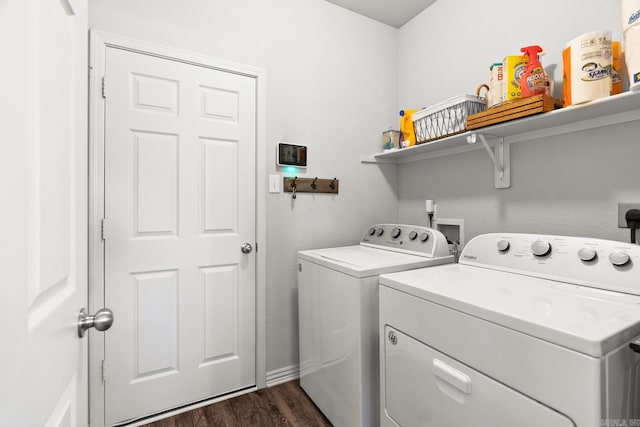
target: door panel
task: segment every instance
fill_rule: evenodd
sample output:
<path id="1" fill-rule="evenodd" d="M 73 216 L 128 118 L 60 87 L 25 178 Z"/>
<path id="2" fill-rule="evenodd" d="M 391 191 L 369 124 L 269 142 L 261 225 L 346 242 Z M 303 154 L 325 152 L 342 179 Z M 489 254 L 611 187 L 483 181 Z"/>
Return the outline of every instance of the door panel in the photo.
<path id="1" fill-rule="evenodd" d="M 204 210 L 202 217 L 204 221 L 201 233 L 238 232 L 238 180 L 239 176 L 238 147 L 236 142 L 201 138 L 203 161 L 202 173 L 200 179 L 201 186 L 204 190 L 202 196 Z"/>
<path id="2" fill-rule="evenodd" d="M 383 348 L 383 368 L 381 372 L 386 382 L 382 395 L 382 425 L 387 426 L 419 427 L 424 426 L 453 427 L 471 425 L 501 427 L 574 427 L 574 423 L 563 414 L 459 362 L 392 327 L 385 326 Z"/>
<path id="3" fill-rule="evenodd" d="M 78 339 L 76 324 L 79 311 L 87 302 L 87 181 L 87 41 L 87 6 L 81 1 L 8 0 L 3 2 L 0 16 L 1 50 L 9 60 L 2 71 L 2 80 L 8 83 L 3 91 L 0 167 L 3 207 L 0 219 L 4 225 L 0 255 L 4 283 L 0 287 L 0 365 L 4 367 L 0 387 L 0 424 L 10 426 L 66 426 L 87 425 L 87 340 Z"/>
<path id="4" fill-rule="evenodd" d="M 164 134 L 139 131 L 133 131 L 132 135 L 134 139 L 133 154 L 133 208 L 134 232 L 136 237 L 141 237 L 153 235 L 177 237 L 178 231 L 178 152 L 179 136 L 175 134 Z"/>
<path id="5" fill-rule="evenodd" d="M 235 359 L 239 358 L 238 345 L 238 318 L 241 303 L 238 291 L 238 266 L 219 266 L 200 269 L 201 291 L 201 299 L 202 303 L 199 313 L 202 335 L 201 339 L 203 343 L 200 364 L 209 364 L 218 363 L 227 359 Z"/>
<path id="6" fill-rule="evenodd" d="M 108 368 L 105 390 L 107 424 L 125 421 L 255 385 L 255 255 L 240 253 L 242 242 L 255 242 L 255 160 L 256 86 L 253 78 L 114 48 L 106 48 L 105 215 L 108 232 L 105 242 L 105 301 L 118 315 L 118 321 L 106 336 L 105 353 Z"/>
<path id="7" fill-rule="evenodd" d="M 178 297 L 178 270 L 138 273 L 132 274 L 133 283 L 134 317 L 134 342 L 138 344 L 133 349 L 133 356 L 132 360 L 135 364 L 134 374 L 132 382 L 146 381 L 155 377 L 178 373 L 178 352 L 177 343 L 178 309 L 177 305 Z"/>

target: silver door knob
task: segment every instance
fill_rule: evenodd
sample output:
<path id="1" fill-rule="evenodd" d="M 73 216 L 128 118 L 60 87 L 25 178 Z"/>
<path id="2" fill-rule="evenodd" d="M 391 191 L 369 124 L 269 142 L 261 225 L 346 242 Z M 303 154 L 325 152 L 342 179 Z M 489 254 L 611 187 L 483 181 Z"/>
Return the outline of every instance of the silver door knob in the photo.
<path id="1" fill-rule="evenodd" d="M 244 242 L 241 247 L 241 251 L 245 254 L 251 253 L 253 249 L 251 244 L 247 242 Z"/>
<path id="2" fill-rule="evenodd" d="M 107 308 L 103 308 L 97 311 L 94 316 L 87 316 L 84 308 L 83 308 L 79 311 L 77 331 L 78 331 L 78 335 L 81 339 L 85 334 L 86 330 L 95 327 L 96 330 L 101 331 L 106 331 L 113 325 L 113 312 Z"/>

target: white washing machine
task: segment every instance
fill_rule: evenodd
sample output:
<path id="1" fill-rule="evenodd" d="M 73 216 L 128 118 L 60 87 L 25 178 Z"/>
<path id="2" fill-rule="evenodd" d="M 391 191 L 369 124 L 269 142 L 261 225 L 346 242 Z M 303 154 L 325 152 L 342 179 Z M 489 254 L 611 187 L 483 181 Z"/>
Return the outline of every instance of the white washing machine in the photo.
<path id="1" fill-rule="evenodd" d="M 496 427 L 591 427 L 640 425 L 640 353 L 640 296 L 640 246 L 618 242 L 585 238 L 520 234 L 488 234 L 475 237 L 463 251 L 458 264 L 382 275 L 380 279 L 380 329 L 385 336 L 380 341 L 381 407 L 381 426 Z"/>
<path id="2" fill-rule="evenodd" d="M 304 251 L 298 253 L 298 280 L 300 372 L 300 385 L 335 427 L 377 426 L 379 422 L 378 351 L 378 282 L 379 274 L 425 267 L 453 262 L 445 237 L 438 231 L 424 227 L 392 224 L 381 224 L 370 227 L 361 240 L 360 245 Z"/>

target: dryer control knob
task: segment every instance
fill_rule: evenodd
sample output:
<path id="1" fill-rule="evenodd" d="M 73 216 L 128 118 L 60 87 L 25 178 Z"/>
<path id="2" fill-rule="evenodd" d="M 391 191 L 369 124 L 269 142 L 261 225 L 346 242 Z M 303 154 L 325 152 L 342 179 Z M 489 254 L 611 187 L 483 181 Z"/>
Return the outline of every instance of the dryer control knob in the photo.
<path id="1" fill-rule="evenodd" d="M 429 234 L 426 232 L 424 232 L 420 234 L 420 241 L 425 242 L 429 239 Z"/>
<path id="2" fill-rule="evenodd" d="M 379 228 L 377 231 L 377 236 L 382 236 L 384 234 L 384 230 L 383 228 Z"/>
<path id="3" fill-rule="evenodd" d="M 374 227 L 372 227 L 368 230 L 368 234 L 371 236 L 373 236 L 374 235 L 376 231 Z"/>
<path id="4" fill-rule="evenodd" d="M 542 240 L 537 240 L 532 244 L 531 249 L 534 255 L 540 257 L 546 256 L 547 255 L 551 253 L 551 245 L 549 242 Z"/>
<path id="5" fill-rule="evenodd" d="M 505 240 L 501 240 L 497 242 L 497 247 L 500 252 L 505 252 L 509 250 L 510 246 L 510 245 L 509 241 Z"/>
<path id="6" fill-rule="evenodd" d="M 596 250 L 590 247 L 583 247 L 578 251 L 578 255 L 581 260 L 586 262 L 593 261 L 597 258 L 597 254 Z"/>
<path id="7" fill-rule="evenodd" d="M 612 264 L 616 266 L 623 266 L 627 264 L 630 260 L 629 256 L 626 252 L 622 251 L 614 251 L 609 255 L 609 259 Z"/>
<path id="8" fill-rule="evenodd" d="M 416 239 L 418 234 L 416 231 L 411 231 L 409 235 L 410 240 L 412 240 L 412 241 Z"/>
<path id="9" fill-rule="evenodd" d="M 396 238 L 400 236 L 401 232 L 401 229 L 397 227 L 393 228 L 393 229 L 391 233 L 392 237 L 392 238 Z"/>

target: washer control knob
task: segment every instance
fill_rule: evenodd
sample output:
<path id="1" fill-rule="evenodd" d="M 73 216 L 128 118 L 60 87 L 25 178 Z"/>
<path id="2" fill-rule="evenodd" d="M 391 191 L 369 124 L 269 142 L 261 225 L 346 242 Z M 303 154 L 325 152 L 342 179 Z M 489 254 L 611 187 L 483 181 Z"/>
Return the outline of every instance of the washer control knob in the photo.
<path id="1" fill-rule="evenodd" d="M 410 240 L 412 240 L 412 241 L 416 239 L 418 234 L 416 231 L 411 231 L 409 235 Z"/>
<path id="2" fill-rule="evenodd" d="M 497 242 L 497 247 L 500 252 L 506 252 L 509 250 L 510 246 L 510 245 L 509 241 L 505 240 L 501 240 Z"/>
<path id="3" fill-rule="evenodd" d="M 420 234 L 420 241 L 422 242 L 426 242 L 429 238 L 429 234 L 426 232 L 424 232 Z"/>
<path id="4" fill-rule="evenodd" d="M 532 244 L 531 249 L 534 255 L 539 257 L 543 257 L 551 253 L 551 245 L 549 242 L 542 240 L 537 240 Z"/>
<path id="5" fill-rule="evenodd" d="M 393 228 L 393 229 L 391 233 L 392 237 L 392 238 L 396 238 L 400 236 L 401 232 L 401 229 L 397 227 Z"/>
<path id="6" fill-rule="evenodd" d="M 626 252 L 622 251 L 614 251 L 609 255 L 609 259 L 612 264 L 616 266 L 623 266 L 627 264 L 630 260 L 629 256 Z"/>
<path id="7" fill-rule="evenodd" d="M 368 231 L 368 233 L 371 237 L 372 236 L 374 235 L 376 231 L 375 227 L 371 227 Z"/>
<path id="8" fill-rule="evenodd" d="M 379 228 L 377 231 L 377 236 L 382 236 L 384 234 L 384 230 L 383 228 Z"/>
<path id="9" fill-rule="evenodd" d="M 597 254 L 596 250 L 590 247 L 583 247 L 578 251 L 578 255 L 581 260 L 586 262 L 593 261 L 597 258 Z"/>

